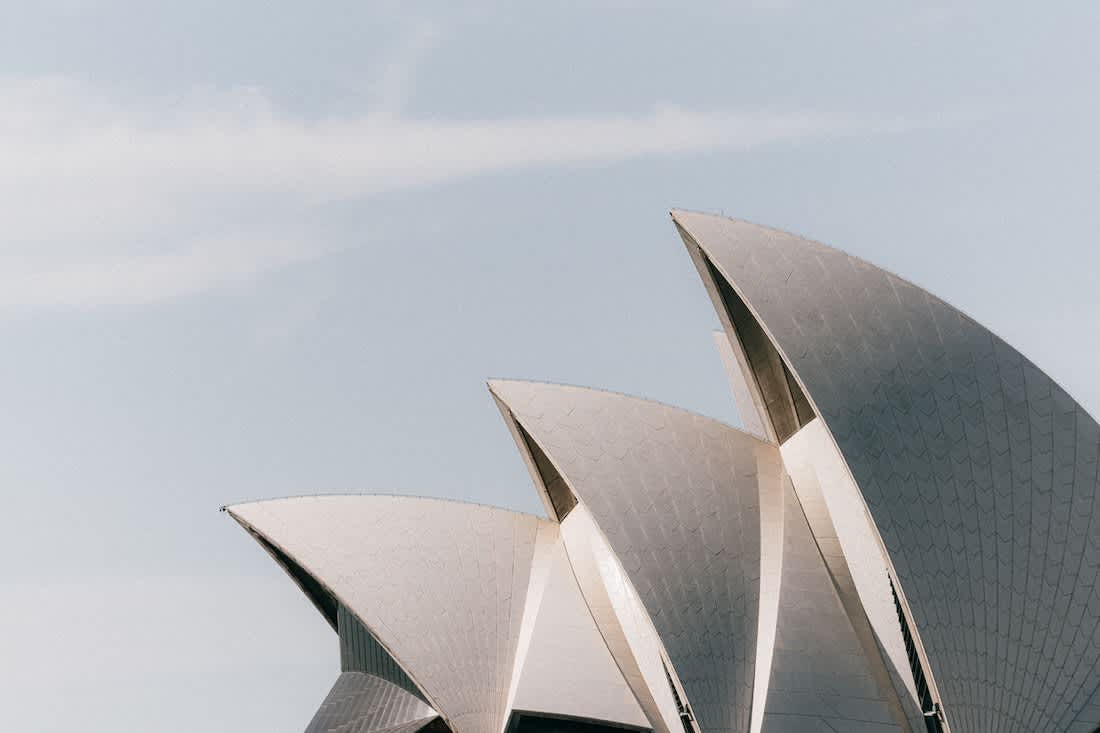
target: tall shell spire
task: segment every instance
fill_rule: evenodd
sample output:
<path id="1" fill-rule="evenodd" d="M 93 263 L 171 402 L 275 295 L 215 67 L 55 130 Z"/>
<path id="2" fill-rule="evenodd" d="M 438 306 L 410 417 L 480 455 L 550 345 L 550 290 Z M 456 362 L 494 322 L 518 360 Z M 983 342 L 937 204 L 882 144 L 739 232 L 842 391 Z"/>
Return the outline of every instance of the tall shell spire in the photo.
<path id="1" fill-rule="evenodd" d="M 808 405 L 823 419 L 851 471 L 882 538 L 919 633 L 954 733 L 1091 730 L 1100 723 L 1100 708 L 1087 704 L 1096 684 L 1100 660 L 1100 521 L 1093 521 L 1100 487 L 1100 428 L 1081 406 L 1027 358 L 974 320 L 915 285 L 845 253 L 788 233 L 711 215 L 674 211 L 673 218 L 690 248 L 697 245 L 712 268 L 750 312 L 784 360 Z"/>

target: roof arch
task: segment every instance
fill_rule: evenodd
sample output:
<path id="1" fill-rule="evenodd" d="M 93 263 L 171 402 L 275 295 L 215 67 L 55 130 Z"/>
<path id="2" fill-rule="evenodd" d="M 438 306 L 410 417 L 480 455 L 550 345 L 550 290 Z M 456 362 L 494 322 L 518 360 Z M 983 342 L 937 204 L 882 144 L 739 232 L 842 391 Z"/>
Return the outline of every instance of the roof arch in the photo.
<path id="1" fill-rule="evenodd" d="M 534 559 L 539 547 L 555 541 L 555 525 L 531 515 L 466 503 L 409 497 L 334 495 L 271 500 L 228 506 L 227 511 L 248 530 L 285 554 L 332 593 L 339 602 L 354 613 L 412 679 L 455 733 L 501 733 L 504 729 Z"/>
<path id="2" fill-rule="evenodd" d="M 539 445 L 596 522 L 632 582 L 668 654 L 702 731 L 748 731 L 753 698 L 760 598 L 761 520 L 758 483 L 781 483 L 782 468 L 776 447 L 721 423 L 684 410 L 609 392 L 552 384 L 492 380 L 490 389 L 521 427 Z"/>
<path id="3" fill-rule="evenodd" d="M 965 314 L 913 284 L 838 250 L 772 229 L 710 215 L 674 211 L 673 218 L 686 240 L 696 244 L 753 312 L 835 440 L 868 506 L 903 590 L 955 732 L 1062 730 L 1100 724 L 1100 711 L 1087 702 L 1100 681 L 1100 523 L 1092 521 L 1100 491 L 1100 425 L 1059 386 L 1019 352 Z"/>

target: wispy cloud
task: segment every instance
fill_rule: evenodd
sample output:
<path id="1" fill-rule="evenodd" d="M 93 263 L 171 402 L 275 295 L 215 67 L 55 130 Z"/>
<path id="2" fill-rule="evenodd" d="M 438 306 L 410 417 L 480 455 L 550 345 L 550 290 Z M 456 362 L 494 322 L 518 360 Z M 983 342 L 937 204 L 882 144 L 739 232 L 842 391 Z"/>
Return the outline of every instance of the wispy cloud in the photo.
<path id="1" fill-rule="evenodd" d="M 69 253 L 46 256 L 23 253 L 5 253 L 0 260 L 0 308 L 38 307 L 42 306 L 131 305 L 189 295 L 213 287 L 250 281 L 265 273 L 322 254 L 324 249 L 268 239 L 255 240 L 225 238 L 219 240 L 201 241 L 160 251 L 120 253 Z"/>
<path id="2" fill-rule="evenodd" d="M 278 110 L 259 90 L 206 91 L 157 99 L 128 97 L 65 79 L 0 79 L 0 185 L 0 308 L 142 303 L 179 296 L 251 278 L 328 251 L 326 242 L 288 243 L 289 217 L 319 203 L 444 183 L 475 176 L 547 166 L 598 165 L 639 158 L 748 148 L 884 129 L 884 125 L 817 114 L 771 114 L 697 111 L 664 104 L 643 115 L 460 121 L 403 118 L 400 113 L 412 64 L 431 44 L 436 32 L 424 27 L 382 81 L 379 114 L 309 121 Z"/>

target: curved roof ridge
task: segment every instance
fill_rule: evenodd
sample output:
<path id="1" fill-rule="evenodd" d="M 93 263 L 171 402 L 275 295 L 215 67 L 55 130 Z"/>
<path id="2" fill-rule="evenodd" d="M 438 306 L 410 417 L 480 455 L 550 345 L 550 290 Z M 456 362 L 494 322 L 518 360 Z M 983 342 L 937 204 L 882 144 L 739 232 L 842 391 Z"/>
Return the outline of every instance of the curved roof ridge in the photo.
<path id="1" fill-rule="evenodd" d="M 439 497 L 391 492 L 324 492 L 316 494 L 297 494 L 269 497 L 240 501 L 220 506 L 219 511 L 228 512 L 240 506 L 260 504 L 270 502 L 300 499 L 316 499 L 349 497 L 372 498 L 388 498 L 432 501 L 483 508 L 543 520 L 547 519 L 532 512 L 521 511 L 486 503 L 445 497 Z"/>
<path id="2" fill-rule="evenodd" d="M 874 262 L 852 253 L 845 249 L 831 245 L 807 235 L 798 232 L 767 225 L 751 220 L 703 211 L 675 208 L 669 211 L 675 224 L 683 225 L 676 216 L 677 212 L 720 219 L 751 226 L 766 231 L 797 238 L 804 242 L 842 254 L 870 267 L 877 269 L 907 284 L 917 288 L 923 292 L 949 306 L 974 321 L 979 322 L 962 309 L 918 283 Z M 696 242 L 702 247 L 702 243 Z"/>
<path id="3" fill-rule="evenodd" d="M 618 559 L 612 586 L 626 578 L 661 644 L 650 647 L 642 631 L 624 631 L 617 620 L 620 610 L 608 615 L 603 623 L 615 640 L 614 653 L 650 720 L 671 730 L 678 727 L 663 696 L 669 689 L 658 664 L 665 655 L 674 690 L 682 689 L 684 705 L 690 704 L 702 730 L 747 730 L 754 696 L 759 604 L 761 497 L 785 480 L 778 446 L 746 432 L 677 407 L 602 390 L 514 381 L 496 384 L 501 399 L 583 506 L 579 520 L 566 519 L 563 528 L 574 522 L 577 562 L 605 568 L 602 552 Z M 592 582 L 596 608 L 609 608 L 598 583 Z M 702 609 L 722 609 L 721 623 L 715 623 Z M 584 592 L 584 577 L 605 577 L 583 568 L 577 576 Z M 596 532 L 603 538 L 593 545 L 578 539 Z"/>
<path id="4" fill-rule="evenodd" d="M 917 289 L 927 296 L 947 306 L 965 318 L 973 322 L 1003 342 L 1009 345 L 1028 361 L 1045 374 L 1047 370 L 1039 365 L 1037 361 L 1015 344 L 956 304 L 932 291 L 919 283 L 892 270 L 846 250 L 796 232 L 762 224 L 753 221 L 711 212 L 674 208 L 669 212 L 673 222 L 691 234 L 685 225 L 678 220 L 676 214 L 682 213 L 721 219 L 751 226 L 766 231 L 797 238 L 809 244 L 842 254 L 857 262 L 882 272 L 889 276 Z M 1061 380 L 1055 380 L 1059 387 L 1076 403 L 1083 406 L 1082 402 L 1062 384 Z M 704 245 L 696 240 L 697 244 L 706 251 Z"/>
<path id="5" fill-rule="evenodd" d="M 395 662 L 422 694 L 427 704 L 434 710 L 439 711 L 439 705 L 433 700 L 431 695 L 403 661 L 396 656 L 377 632 L 348 601 L 343 593 L 338 592 L 328 580 L 312 569 L 299 564 L 302 570 L 340 605 L 344 606 Z M 286 544 L 258 527 L 251 521 L 223 506 L 223 510 L 247 532 L 263 539 L 263 541 L 297 563 L 295 555 Z M 277 564 L 283 567 L 284 571 L 291 575 L 296 584 L 300 584 L 283 563 L 276 559 Z M 256 504 L 263 502 L 252 502 Z"/>
<path id="6" fill-rule="evenodd" d="M 432 507 L 419 507 L 409 501 L 370 506 L 360 503 L 355 511 L 335 511 L 316 502 L 269 501 L 237 506 L 226 510 L 243 527 L 294 560 L 357 619 L 421 691 L 426 702 L 444 718 L 455 733 L 493 733 L 501 728 L 509 665 L 514 662 L 520 621 L 524 612 L 533 552 L 547 528 L 557 526 L 540 517 L 482 505 L 423 497 L 391 497 L 429 500 Z M 425 531 L 441 554 L 428 560 L 406 543 L 397 546 L 397 556 L 369 549 L 392 546 L 384 537 L 409 537 Z M 422 631 L 431 627 L 451 655 L 443 668 L 424 661 L 437 651 Z M 459 569 L 474 568 L 473 582 L 488 583 L 493 592 L 468 594 Z M 473 688 L 464 690 L 456 665 L 462 660 L 474 660 Z M 446 624 L 434 626 L 428 615 L 441 604 L 453 609 Z M 422 603 L 412 590 L 424 587 L 436 603 Z M 506 648 L 492 638 L 494 634 L 507 641 Z M 313 541 L 323 530 L 324 542 Z M 344 494 L 319 498 L 356 497 Z M 474 523 L 483 531 L 469 531 Z"/>
<path id="7" fill-rule="evenodd" d="M 638 395 L 618 391 L 612 389 L 545 380 L 536 380 L 494 377 L 487 380 L 487 384 L 492 394 L 508 404 L 493 388 L 493 383 L 508 383 L 563 388 L 599 393 L 618 397 L 678 411 L 713 423 L 736 432 L 766 445 L 774 445 L 743 428 L 731 425 L 718 418 L 660 400 Z"/>

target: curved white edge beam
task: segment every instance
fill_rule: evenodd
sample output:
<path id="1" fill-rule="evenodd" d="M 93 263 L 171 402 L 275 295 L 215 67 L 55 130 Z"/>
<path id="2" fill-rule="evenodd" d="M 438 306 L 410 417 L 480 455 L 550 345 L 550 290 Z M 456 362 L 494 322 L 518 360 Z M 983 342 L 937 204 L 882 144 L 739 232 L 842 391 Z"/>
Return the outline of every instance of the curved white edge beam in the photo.
<path id="1" fill-rule="evenodd" d="M 563 540 L 559 535 L 554 543 L 546 579 L 528 644 L 521 665 L 517 654 L 517 667 L 520 671 L 517 689 L 509 708 L 513 711 L 610 724 L 635 730 L 648 730 L 652 727 L 612 656 L 590 611 L 574 574 Z M 529 599 L 528 612 L 534 607 Z"/>
<path id="2" fill-rule="evenodd" d="M 625 573 L 596 526 L 583 502 L 562 522 L 562 533 L 571 567 L 584 599 L 608 650 L 654 733 L 678 733 L 681 729 L 678 711 L 668 683 L 662 661 L 663 650 L 659 637 Z"/>
<path id="3" fill-rule="evenodd" d="M 506 711 L 511 711 L 515 706 L 515 700 L 526 664 L 537 622 L 541 614 L 547 588 L 561 541 L 558 525 L 546 522 L 540 525 L 536 541 L 536 548 L 532 559 L 530 577 L 525 597 L 523 618 L 512 669 L 511 681 L 506 706 Z M 506 715 L 504 725 L 508 726 Z"/>
<path id="4" fill-rule="evenodd" d="M 840 585 L 851 583 L 864 612 L 892 663 L 899 670 L 909 695 L 915 702 L 917 694 L 889 582 L 891 571 L 886 554 L 882 552 L 871 520 L 863 508 L 858 490 L 844 466 L 842 458 L 832 444 L 821 421 L 816 420 L 796 433 L 782 448 L 782 454 L 811 526 L 819 540 L 834 576 Z"/>
<path id="5" fill-rule="evenodd" d="M 760 598 L 750 733 L 761 733 L 773 671 L 773 665 L 777 635 L 782 632 L 778 625 L 781 599 L 784 564 L 786 503 L 783 488 L 787 480 L 762 484 L 760 492 L 761 537 L 760 560 Z"/>
<path id="6" fill-rule="evenodd" d="M 771 669 L 772 678 L 762 722 L 763 733 L 785 733 L 789 731 L 875 731 L 879 733 L 915 733 L 899 703 L 891 679 L 878 679 L 873 663 L 881 657 L 877 649 L 867 651 L 844 606 L 791 483 L 785 483 L 782 537 L 784 548 L 777 637 Z M 924 720 L 917 719 L 919 733 L 925 733 Z"/>

